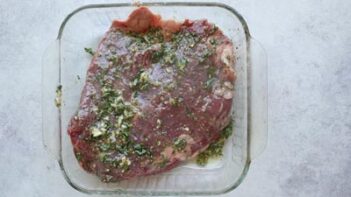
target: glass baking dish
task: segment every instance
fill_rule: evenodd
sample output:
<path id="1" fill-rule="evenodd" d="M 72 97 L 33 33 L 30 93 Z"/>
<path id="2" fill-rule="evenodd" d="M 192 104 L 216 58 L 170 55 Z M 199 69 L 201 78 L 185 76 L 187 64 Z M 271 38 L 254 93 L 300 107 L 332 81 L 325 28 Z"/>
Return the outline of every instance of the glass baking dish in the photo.
<path id="1" fill-rule="evenodd" d="M 83 51 L 85 47 L 96 47 L 98 43 L 111 24 L 113 19 L 125 19 L 137 7 L 130 3 L 106 4 L 86 5 L 75 10 L 66 17 L 59 30 L 58 36 L 54 43 L 49 46 L 43 58 L 42 79 L 42 101 L 43 135 L 44 145 L 58 162 L 65 178 L 70 185 L 79 191 L 91 194 L 149 195 L 209 195 L 225 193 L 234 189 L 242 182 L 249 168 L 250 162 L 262 152 L 266 144 L 267 138 L 267 73 L 265 53 L 258 43 L 250 36 L 247 24 L 239 13 L 227 5 L 219 3 L 177 2 L 168 3 L 158 2 L 138 4 L 149 7 L 155 13 L 159 14 L 165 19 L 173 19 L 180 21 L 186 19 L 207 19 L 218 26 L 234 42 L 236 61 L 234 66 L 237 73 L 237 80 L 235 84 L 235 92 L 232 116 L 234 123 L 233 134 L 225 144 L 224 155 L 221 159 L 213 161 L 205 167 L 199 167 L 191 162 L 183 165 L 171 171 L 162 174 L 144 177 L 117 183 L 102 183 L 97 177 L 84 171 L 79 165 L 74 155 L 67 131 L 68 122 L 78 107 L 80 95 L 85 81 L 85 77 L 91 58 Z M 57 108 L 54 104 L 56 97 L 55 89 L 62 84 L 61 107 Z"/>

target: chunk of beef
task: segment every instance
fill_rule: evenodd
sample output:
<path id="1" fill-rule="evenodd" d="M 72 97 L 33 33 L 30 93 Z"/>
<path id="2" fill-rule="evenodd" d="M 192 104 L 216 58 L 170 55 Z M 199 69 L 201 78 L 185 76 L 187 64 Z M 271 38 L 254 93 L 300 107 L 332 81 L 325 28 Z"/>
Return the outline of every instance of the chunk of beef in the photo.
<path id="1" fill-rule="evenodd" d="M 102 181 L 111 182 L 164 172 L 195 156 L 202 151 L 218 138 L 222 129 L 229 123 L 235 77 L 235 73 L 232 67 L 234 63 L 233 46 L 230 40 L 214 25 L 204 20 L 187 20 L 182 23 L 178 23 L 174 21 L 162 21 L 160 16 L 154 15 L 146 8 L 142 7 L 133 12 L 127 21 L 115 21 L 100 43 L 87 72 L 86 82 L 82 92 L 79 108 L 75 116 L 71 119 L 68 130 L 79 163 L 86 171 L 91 172 L 100 177 Z"/>

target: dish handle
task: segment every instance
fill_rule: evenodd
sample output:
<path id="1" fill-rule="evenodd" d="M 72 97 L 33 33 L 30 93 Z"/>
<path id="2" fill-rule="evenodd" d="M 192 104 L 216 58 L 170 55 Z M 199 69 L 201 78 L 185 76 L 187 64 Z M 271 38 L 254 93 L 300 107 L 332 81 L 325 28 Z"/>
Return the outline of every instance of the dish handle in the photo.
<path id="1" fill-rule="evenodd" d="M 43 55 L 42 62 L 42 131 L 43 143 L 46 150 L 57 160 L 59 159 L 60 147 L 60 133 L 59 108 L 55 106 L 56 90 L 59 85 L 59 74 L 60 76 L 59 67 L 59 41 L 57 40 L 50 45 L 45 51 Z"/>
<path id="2" fill-rule="evenodd" d="M 264 150 L 267 144 L 268 116 L 267 85 L 267 57 L 265 51 L 262 46 L 259 42 L 252 38 L 250 39 L 249 70 L 249 78 L 250 82 L 249 91 L 249 98 L 250 105 L 249 113 L 250 149 L 250 159 L 252 160 L 258 157 Z"/>

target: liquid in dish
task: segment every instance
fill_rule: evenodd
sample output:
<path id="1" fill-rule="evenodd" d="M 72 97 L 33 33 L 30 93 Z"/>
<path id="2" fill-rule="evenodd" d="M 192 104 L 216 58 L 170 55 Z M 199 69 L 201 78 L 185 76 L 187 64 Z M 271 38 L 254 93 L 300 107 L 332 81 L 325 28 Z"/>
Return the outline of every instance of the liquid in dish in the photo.
<path id="1" fill-rule="evenodd" d="M 94 173 L 105 182 L 113 182 L 167 171 L 200 154 L 224 135 L 223 130 L 230 122 L 235 73 L 232 67 L 234 63 L 233 44 L 217 27 L 206 20 L 186 20 L 180 23 L 169 20 L 161 20 L 161 17 L 152 13 L 144 6 L 132 12 L 127 21 L 114 21 L 95 52 L 87 73 L 86 82 L 82 92 L 79 108 L 76 115 L 71 119 L 68 130 L 74 149 L 75 154 L 80 164 L 86 171 Z"/>

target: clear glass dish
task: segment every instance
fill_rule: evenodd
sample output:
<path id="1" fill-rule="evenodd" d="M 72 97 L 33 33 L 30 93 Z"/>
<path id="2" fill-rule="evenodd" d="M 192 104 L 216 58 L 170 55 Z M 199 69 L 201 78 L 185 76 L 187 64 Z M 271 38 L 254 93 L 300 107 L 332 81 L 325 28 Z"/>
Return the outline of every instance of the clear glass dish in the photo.
<path id="1" fill-rule="evenodd" d="M 78 8 L 66 17 L 59 30 L 58 36 L 54 43 L 50 45 L 43 58 L 42 79 L 42 100 L 43 132 L 44 145 L 58 162 L 65 178 L 70 185 L 79 191 L 91 194 L 136 195 L 202 195 L 221 194 L 235 189 L 244 178 L 249 168 L 250 162 L 262 152 L 265 147 L 267 139 L 267 79 L 266 56 L 259 44 L 250 36 L 247 24 L 238 12 L 225 4 L 215 3 L 182 2 L 164 3 L 157 3 L 141 3 L 141 5 L 149 7 L 153 12 L 159 14 L 165 19 L 174 19 L 180 21 L 186 19 L 206 19 L 220 27 L 223 31 L 234 43 L 235 49 L 236 62 L 234 66 L 237 73 L 233 111 L 234 131 L 225 146 L 223 158 L 214 161 L 205 167 L 199 167 L 191 162 L 183 165 L 171 171 L 157 175 L 144 177 L 118 183 L 103 183 L 93 175 L 86 172 L 80 167 L 73 153 L 72 146 L 67 131 L 68 122 L 72 115 L 78 107 L 80 95 L 85 81 L 86 71 L 91 59 L 84 51 L 84 47 L 96 47 L 98 43 L 111 24 L 113 19 L 126 19 L 131 12 L 136 8 L 133 4 L 128 3 L 88 5 Z M 62 107 L 58 108 L 53 104 L 56 97 L 55 91 L 58 85 L 62 85 Z"/>

